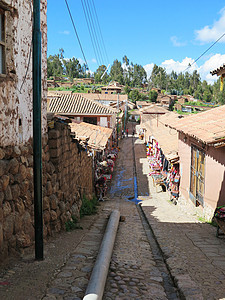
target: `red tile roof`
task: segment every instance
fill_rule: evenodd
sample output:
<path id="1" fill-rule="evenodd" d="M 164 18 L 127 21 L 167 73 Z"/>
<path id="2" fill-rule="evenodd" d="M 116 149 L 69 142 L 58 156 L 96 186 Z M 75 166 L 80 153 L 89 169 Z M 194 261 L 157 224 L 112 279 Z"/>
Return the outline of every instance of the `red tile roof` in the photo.
<path id="1" fill-rule="evenodd" d="M 72 123 L 70 124 L 71 132 L 75 134 L 75 138 L 79 140 L 82 140 L 87 139 L 88 146 L 93 149 L 102 150 L 107 146 L 107 143 L 112 134 L 113 130 L 112 129 L 99 126 L 83 122 L 82 122 L 78 124 L 76 123 Z"/>
<path id="2" fill-rule="evenodd" d="M 182 132 L 199 140 L 207 144 L 214 144 L 221 140 L 225 140 L 225 105 L 203 112 L 196 114 L 188 116 L 182 119 L 176 119 L 175 121 L 167 122 L 167 125 L 171 128 L 175 129 L 180 132 Z"/>
<path id="3" fill-rule="evenodd" d="M 116 113 L 116 110 L 102 104 L 97 101 L 92 100 L 87 98 L 80 94 L 76 93 L 77 94 L 64 94 L 49 99 L 49 107 L 48 105 L 49 112 L 67 115 L 111 115 Z"/>

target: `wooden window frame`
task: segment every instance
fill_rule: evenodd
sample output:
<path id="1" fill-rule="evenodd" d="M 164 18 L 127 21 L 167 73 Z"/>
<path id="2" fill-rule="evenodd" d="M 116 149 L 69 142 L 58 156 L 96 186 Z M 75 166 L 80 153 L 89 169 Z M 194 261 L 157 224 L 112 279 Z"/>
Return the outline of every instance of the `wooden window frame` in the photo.
<path id="1" fill-rule="evenodd" d="M 205 152 L 194 145 L 192 145 L 191 148 L 191 156 L 190 177 L 190 185 L 189 194 L 190 198 L 194 203 L 197 206 L 202 205 L 204 208 L 204 198 L 205 178 Z"/>
<path id="2" fill-rule="evenodd" d="M 6 42 L 5 25 L 6 25 L 5 18 L 5 10 L 1 8 L 0 9 L 0 18 L 2 18 L 2 33 L 1 31 L 2 39 L 0 41 L 0 45 L 2 48 L 2 64 L 1 69 L 2 67 L 2 72 L 0 72 L 0 76 L 3 77 L 7 76 L 6 75 Z"/>

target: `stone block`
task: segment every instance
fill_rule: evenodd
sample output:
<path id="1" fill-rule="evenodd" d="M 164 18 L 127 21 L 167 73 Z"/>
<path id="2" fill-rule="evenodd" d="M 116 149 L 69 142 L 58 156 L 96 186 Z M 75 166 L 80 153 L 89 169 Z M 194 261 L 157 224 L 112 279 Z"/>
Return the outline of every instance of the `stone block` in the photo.
<path id="1" fill-rule="evenodd" d="M 15 217 L 14 215 L 10 215 L 6 217 L 4 224 L 3 232 L 4 238 L 4 240 L 8 241 L 12 236 L 14 231 L 14 225 Z"/>
<path id="2" fill-rule="evenodd" d="M 1 179 L 2 192 L 3 190 L 4 192 L 9 184 L 10 178 L 8 175 L 7 175 L 3 175 Z"/>
<path id="3" fill-rule="evenodd" d="M 21 155 L 21 151 L 19 147 L 18 146 L 14 146 L 12 154 L 12 158 L 13 156 L 15 158 L 20 156 Z"/>
<path id="4" fill-rule="evenodd" d="M 4 203 L 3 204 L 3 216 L 6 217 L 11 214 L 12 211 L 11 206 L 9 203 L 10 202 L 6 202 Z"/>
<path id="5" fill-rule="evenodd" d="M 17 159 L 15 158 L 14 158 L 9 161 L 8 169 L 9 167 L 9 172 L 14 175 L 16 175 L 18 173 L 19 169 L 19 163 Z"/>
<path id="6" fill-rule="evenodd" d="M 48 224 L 50 222 L 51 216 L 50 212 L 46 210 L 46 211 L 43 212 L 43 216 L 44 224 Z"/>
<path id="7" fill-rule="evenodd" d="M 32 243 L 29 235 L 22 232 L 23 233 L 18 234 L 16 237 L 16 243 L 18 248 L 25 248 L 31 246 Z"/>
<path id="8" fill-rule="evenodd" d="M 1 222 L 0 224 L 0 249 L 2 249 L 3 243 L 3 226 Z"/>
<path id="9" fill-rule="evenodd" d="M 52 193 L 52 185 L 50 181 L 49 180 L 46 184 L 45 189 L 47 197 L 48 195 L 49 197 Z"/>
<path id="10" fill-rule="evenodd" d="M 0 160 L 4 159 L 5 155 L 5 154 L 4 150 L 0 148 Z"/>
<path id="11" fill-rule="evenodd" d="M 49 199 L 50 198 L 46 196 L 44 197 L 43 198 L 43 208 L 44 212 L 45 210 L 49 210 L 50 208 Z"/>
<path id="12" fill-rule="evenodd" d="M 26 169 L 25 165 L 21 164 L 23 165 L 20 165 L 19 170 L 19 174 L 21 177 L 23 181 L 27 176 L 27 167 Z"/>
<path id="13" fill-rule="evenodd" d="M 29 167 L 31 168 L 27 168 L 26 173 L 26 178 L 30 180 L 33 180 L 33 168 Z"/>
<path id="14" fill-rule="evenodd" d="M 58 206 L 58 200 L 55 194 L 52 194 L 52 196 L 51 194 L 49 198 L 50 202 L 50 206 L 52 210 L 56 210 Z"/>
<path id="15" fill-rule="evenodd" d="M 30 184 L 29 180 L 25 180 L 21 183 L 20 188 L 20 194 L 21 196 L 25 196 L 26 195 L 29 188 Z"/>
<path id="16" fill-rule="evenodd" d="M 4 197 L 6 201 L 12 201 L 13 199 L 11 189 L 9 185 L 8 185 L 4 193 L 5 197 Z"/>
<path id="17" fill-rule="evenodd" d="M 55 149 L 60 147 L 61 145 L 61 139 L 53 139 L 49 140 L 49 145 L 48 143 L 49 149 Z"/>
<path id="18" fill-rule="evenodd" d="M 30 151 L 29 147 L 24 145 L 22 146 L 21 147 L 21 155 L 23 156 L 27 156 L 27 155 Z"/>
<path id="19" fill-rule="evenodd" d="M 52 158 L 59 158 L 57 157 L 61 156 L 62 152 L 62 148 L 61 147 L 56 149 L 50 149 L 49 151 L 51 159 Z"/>
<path id="20" fill-rule="evenodd" d="M 57 130 L 53 129 L 49 131 L 48 136 L 49 142 L 47 143 L 49 143 L 51 139 L 58 139 L 61 135 L 59 130 Z"/>
<path id="21" fill-rule="evenodd" d="M 27 168 L 29 165 L 29 163 L 27 157 L 21 156 L 20 159 L 22 164 L 24 164 Z"/>
<path id="22" fill-rule="evenodd" d="M 7 174 L 8 170 L 8 161 L 6 160 L 0 160 L 0 177 L 4 175 L 5 174 Z"/>
<path id="23" fill-rule="evenodd" d="M 23 223 L 22 221 L 21 214 L 19 213 L 15 213 L 15 224 L 14 228 L 15 234 L 20 233 L 22 231 L 22 227 Z"/>
<path id="24" fill-rule="evenodd" d="M 25 211 L 25 207 L 22 199 L 20 198 L 18 198 L 15 203 L 15 208 L 16 212 L 18 212 L 21 216 Z"/>
<path id="25" fill-rule="evenodd" d="M 13 184 L 15 185 L 11 185 L 11 189 L 12 197 L 14 201 L 19 198 L 20 194 L 20 188 L 18 184 Z"/>
<path id="26" fill-rule="evenodd" d="M 53 210 L 50 211 L 51 221 L 56 221 L 57 219 L 57 213 Z"/>

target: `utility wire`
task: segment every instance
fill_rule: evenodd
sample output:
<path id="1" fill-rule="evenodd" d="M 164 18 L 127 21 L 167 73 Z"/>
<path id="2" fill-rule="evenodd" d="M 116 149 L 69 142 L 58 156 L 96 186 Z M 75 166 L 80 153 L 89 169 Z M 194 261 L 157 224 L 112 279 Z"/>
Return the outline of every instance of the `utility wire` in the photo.
<path id="1" fill-rule="evenodd" d="M 225 36 L 225 33 L 223 33 L 212 45 L 199 56 L 195 61 L 186 68 L 183 72 L 184 72 L 188 69 L 196 62 L 207 52 L 209 51 L 207 50 L 209 50 L 221 39 Z"/>
<path id="2" fill-rule="evenodd" d="M 100 34 L 103 46 L 103 47 L 105 54 L 107 62 L 109 65 L 109 61 L 105 45 L 101 29 L 99 22 L 99 21 L 96 9 L 94 2 L 94 0 L 92 0 L 92 5 L 93 5 L 96 18 L 98 26 L 98 27 Z"/>
<path id="3" fill-rule="evenodd" d="M 69 7 L 68 4 L 67 0 L 65 0 L 68 11 L 73 25 L 74 30 L 78 40 L 81 51 L 83 55 L 83 57 L 87 67 L 87 70 L 89 70 L 88 64 L 83 50 L 78 34 L 75 26 L 71 12 Z"/>
<path id="4" fill-rule="evenodd" d="M 103 58 L 102 57 L 102 53 L 99 45 L 98 38 L 96 33 L 95 26 L 93 21 L 92 14 L 90 7 L 89 2 L 90 1 L 86 0 L 87 2 L 87 4 L 90 16 L 91 22 L 93 29 L 94 35 L 96 39 L 97 49 L 98 47 L 100 58 L 100 63 L 103 64 L 104 64 Z"/>
<path id="5" fill-rule="evenodd" d="M 99 60 L 99 55 L 96 48 L 97 48 L 95 39 L 94 38 L 92 28 L 90 25 L 90 19 L 87 9 L 86 2 L 82 0 L 81 1 L 82 5 L 86 21 L 87 25 L 91 40 L 95 55 L 96 56 L 97 64 L 100 65 Z"/>

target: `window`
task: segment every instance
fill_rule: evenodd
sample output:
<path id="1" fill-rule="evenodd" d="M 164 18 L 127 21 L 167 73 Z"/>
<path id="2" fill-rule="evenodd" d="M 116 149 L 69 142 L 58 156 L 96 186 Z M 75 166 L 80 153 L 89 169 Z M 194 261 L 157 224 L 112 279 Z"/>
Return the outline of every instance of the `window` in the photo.
<path id="1" fill-rule="evenodd" d="M 205 169 L 205 153 L 202 151 L 193 146 L 192 145 L 191 152 L 191 170 L 190 191 L 190 196 L 196 205 L 200 205 L 198 204 L 204 205 L 204 200 L 203 202 L 204 194 L 204 189 Z"/>
<path id="2" fill-rule="evenodd" d="M 6 73 L 5 66 L 5 17 L 4 10 L 0 9 L 0 74 L 4 74 Z"/>

